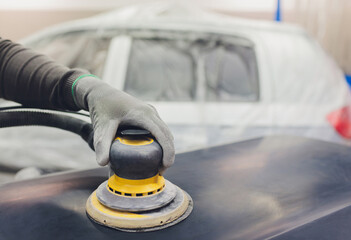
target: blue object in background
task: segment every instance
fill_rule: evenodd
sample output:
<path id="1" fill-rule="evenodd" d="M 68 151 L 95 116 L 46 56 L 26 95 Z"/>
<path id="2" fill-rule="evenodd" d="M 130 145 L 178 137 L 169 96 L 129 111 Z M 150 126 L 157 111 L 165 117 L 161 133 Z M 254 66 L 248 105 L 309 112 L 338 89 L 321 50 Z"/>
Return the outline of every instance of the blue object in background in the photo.
<path id="1" fill-rule="evenodd" d="M 345 75 L 346 80 L 350 87 L 351 87 L 351 75 Z"/>
<path id="2" fill-rule="evenodd" d="M 280 22 L 282 20 L 281 17 L 281 9 L 280 0 L 277 0 L 277 6 L 275 14 L 275 21 Z"/>

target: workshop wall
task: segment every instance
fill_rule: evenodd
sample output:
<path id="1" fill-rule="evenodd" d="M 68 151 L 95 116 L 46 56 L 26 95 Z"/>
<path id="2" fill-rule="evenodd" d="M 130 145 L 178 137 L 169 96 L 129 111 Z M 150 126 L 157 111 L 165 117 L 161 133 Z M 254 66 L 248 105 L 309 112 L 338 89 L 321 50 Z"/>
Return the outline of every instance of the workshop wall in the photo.
<path id="1" fill-rule="evenodd" d="M 97 14 L 102 11 L 88 10 L 83 11 L 77 10 L 69 10 L 71 11 L 61 10 L 57 11 L 53 10 L 0 10 L 0 37 L 10 39 L 14 41 L 17 41 L 35 32 L 56 24 L 76 19 L 88 17 Z"/>
<path id="2" fill-rule="evenodd" d="M 295 17 L 292 21 L 302 26 L 317 39 L 324 48 L 339 64 L 346 74 L 351 75 L 351 29 L 349 25 L 351 21 L 351 0 L 297 0 L 293 10 Z"/>
<path id="3" fill-rule="evenodd" d="M 17 41 L 47 27 L 63 22 L 92 16 L 113 9 L 135 3 L 155 2 L 151 0 L 77 0 L 73 1 L 69 0 L 0 0 L 0 36 Z M 351 75 L 351 29 L 347 26 L 351 19 L 351 1 L 347 0 L 281 0 L 282 20 L 285 22 L 294 23 L 303 27 L 320 42 L 324 48 L 338 63 L 342 68 L 346 74 Z M 221 13 L 238 17 L 266 20 L 273 20 L 277 4 L 277 0 L 249 0 L 245 1 L 237 0 L 219 0 L 215 1 L 211 0 L 178 0 L 175 2 L 181 2 L 193 4 Z"/>

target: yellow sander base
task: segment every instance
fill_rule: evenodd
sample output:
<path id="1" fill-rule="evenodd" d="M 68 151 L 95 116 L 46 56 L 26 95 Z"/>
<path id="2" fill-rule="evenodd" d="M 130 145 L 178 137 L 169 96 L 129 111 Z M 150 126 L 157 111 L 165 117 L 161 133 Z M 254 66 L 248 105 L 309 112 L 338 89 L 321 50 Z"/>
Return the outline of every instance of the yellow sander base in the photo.
<path id="1" fill-rule="evenodd" d="M 86 210 L 89 217 L 94 221 L 99 224 L 119 230 L 130 232 L 138 232 L 153 231 L 165 228 L 173 225 L 183 220 L 190 215 L 193 207 L 193 203 L 191 197 L 184 191 L 177 187 L 177 193 L 175 198 L 169 204 L 158 209 L 135 213 L 117 210 L 107 207 L 99 202 L 95 190 L 89 197 L 86 204 Z"/>

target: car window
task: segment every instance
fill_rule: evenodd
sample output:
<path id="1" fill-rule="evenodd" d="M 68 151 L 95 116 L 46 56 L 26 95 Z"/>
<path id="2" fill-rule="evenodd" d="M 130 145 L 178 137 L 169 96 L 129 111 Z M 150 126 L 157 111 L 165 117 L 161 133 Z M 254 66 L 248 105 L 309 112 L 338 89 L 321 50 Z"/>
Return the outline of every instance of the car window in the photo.
<path id="1" fill-rule="evenodd" d="M 189 101 L 194 100 L 196 88 L 196 80 L 194 75 L 195 65 L 192 57 L 182 45 L 181 43 L 174 40 L 158 40 L 134 39 L 131 50 L 124 89 L 127 92 L 137 97 L 147 101 Z"/>
<path id="2" fill-rule="evenodd" d="M 196 39 L 192 40 L 182 39 L 164 39 L 160 38 L 150 39 L 141 39 L 135 38 L 132 44 L 124 88 L 125 91 L 137 97 L 147 101 L 192 101 L 202 99 L 206 101 L 257 101 L 259 97 L 258 77 L 255 53 L 253 48 L 250 46 L 227 43 L 217 39 Z M 197 92 L 199 83 L 204 81 L 205 96 L 201 97 Z M 198 80 L 203 77 L 202 81 Z"/>
<path id="3" fill-rule="evenodd" d="M 244 46 L 238 46 L 217 42 L 213 48 L 205 54 L 204 60 L 206 81 L 206 101 L 254 101 L 258 100 L 258 78 L 255 54 L 252 48 Z"/>
<path id="4" fill-rule="evenodd" d="M 132 37 L 132 41 L 124 83 L 124 91 L 145 101 L 192 101 L 199 100 L 215 102 L 220 101 L 230 101 L 234 102 L 249 101 L 257 101 L 259 97 L 258 72 L 255 53 L 251 43 L 245 39 L 240 39 L 239 45 L 235 37 L 216 35 L 205 35 L 198 37 L 190 37 L 182 32 L 169 38 L 160 36 L 156 37 Z M 86 32 L 72 32 L 43 39 L 31 47 L 51 57 L 62 64 L 72 68 L 81 68 L 86 69 L 98 76 L 102 76 L 111 41 L 118 33 L 103 35 L 88 31 Z"/>
<path id="5" fill-rule="evenodd" d="M 68 33 L 48 38 L 36 43 L 34 46 L 29 46 L 40 52 L 49 56 L 60 63 L 71 68 L 79 68 L 86 69 L 90 72 L 98 76 L 102 76 L 110 42 L 112 37 L 102 37 L 96 34 L 88 32 Z"/>

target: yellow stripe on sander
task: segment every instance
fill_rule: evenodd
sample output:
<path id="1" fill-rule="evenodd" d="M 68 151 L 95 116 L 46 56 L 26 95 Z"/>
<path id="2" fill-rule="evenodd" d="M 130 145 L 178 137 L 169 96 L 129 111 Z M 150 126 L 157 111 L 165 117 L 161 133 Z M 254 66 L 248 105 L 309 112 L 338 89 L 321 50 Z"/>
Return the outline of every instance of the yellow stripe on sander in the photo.
<path id="1" fill-rule="evenodd" d="M 131 196 L 135 197 L 137 193 L 138 194 L 142 194 L 143 196 L 147 196 L 151 191 L 153 195 L 154 194 L 161 191 L 164 187 L 165 183 L 165 181 L 164 177 L 158 174 L 154 176 L 153 177 L 144 179 L 136 180 L 132 180 L 119 177 L 116 175 L 111 176 L 108 181 L 108 189 L 110 192 L 116 194 L 109 189 L 110 188 L 121 193 L 121 195 L 125 195 L 125 193 L 131 194 Z"/>
<path id="2" fill-rule="evenodd" d="M 121 142 L 121 143 L 126 145 L 141 146 L 150 144 L 154 142 L 153 138 L 145 137 L 142 139 L 134 139 L 130 137 L 124 136 L 126 137 L 118 137 L 114 140 L 117 140 Z"/>

